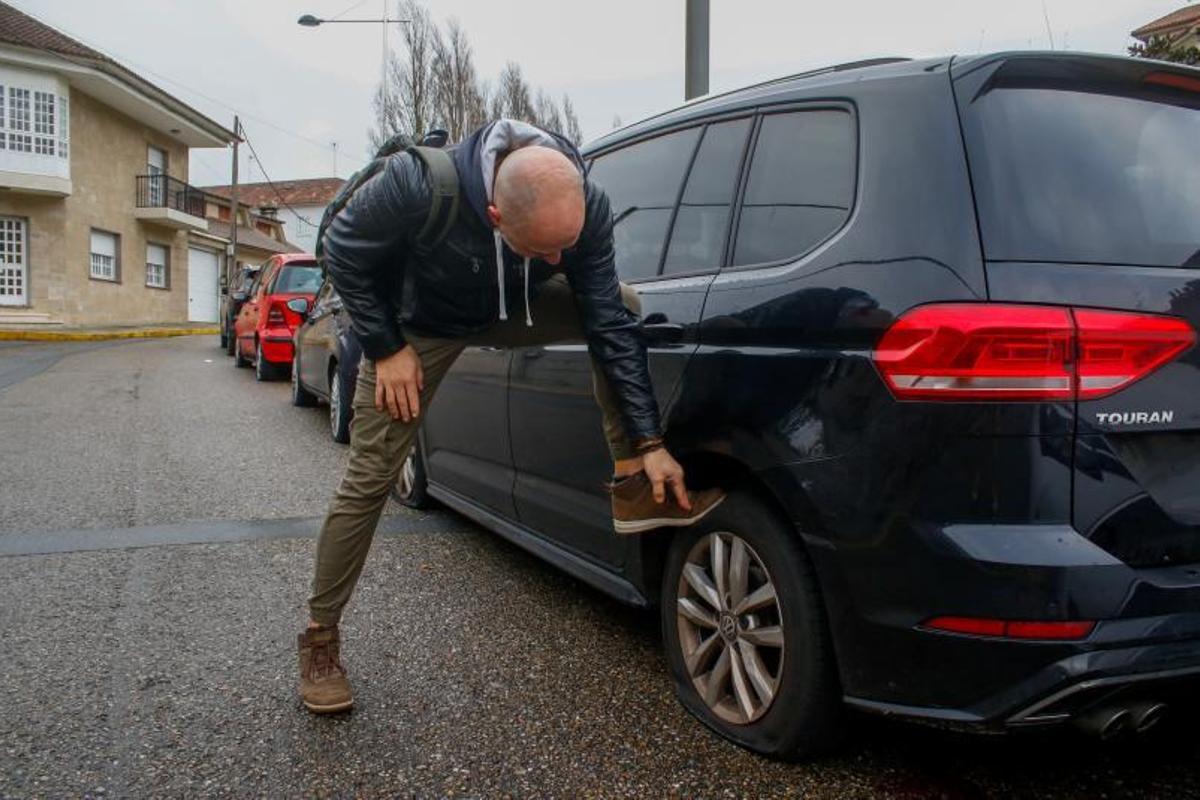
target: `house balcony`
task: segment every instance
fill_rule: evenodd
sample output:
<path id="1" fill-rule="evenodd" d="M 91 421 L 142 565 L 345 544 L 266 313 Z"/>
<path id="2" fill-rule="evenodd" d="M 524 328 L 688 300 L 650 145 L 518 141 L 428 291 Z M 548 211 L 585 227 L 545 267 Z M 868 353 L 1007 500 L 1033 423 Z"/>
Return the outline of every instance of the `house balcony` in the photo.
<path id="1" fill-rule="evenodd" d="M 208 224 L 205 218 L 206 196 L 203 191 L 184 182 L 164 174 L 137 176 L 136 205 L 134 216 L 144 221 L 173 228 L 194 231 L 208 231 Z"/>

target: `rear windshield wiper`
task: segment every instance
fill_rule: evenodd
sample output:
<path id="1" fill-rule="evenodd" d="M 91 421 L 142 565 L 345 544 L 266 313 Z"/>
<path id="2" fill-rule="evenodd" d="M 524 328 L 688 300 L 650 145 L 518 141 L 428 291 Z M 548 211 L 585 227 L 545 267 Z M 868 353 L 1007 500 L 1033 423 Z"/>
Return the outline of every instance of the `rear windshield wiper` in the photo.
<path id="1" fill-rule="evenodd" d="M 633 213 L 640 209 L 636 206 L 630 206 L 614 216 L 612 223 L 615 226 Z"/>

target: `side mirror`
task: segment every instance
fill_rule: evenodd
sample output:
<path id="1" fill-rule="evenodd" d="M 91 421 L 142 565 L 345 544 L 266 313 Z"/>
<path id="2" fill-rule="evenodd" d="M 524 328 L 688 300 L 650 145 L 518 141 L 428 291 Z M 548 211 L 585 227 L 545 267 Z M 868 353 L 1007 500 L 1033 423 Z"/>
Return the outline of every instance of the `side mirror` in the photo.
<path id="1" fill-rule="evenodd" d="M 303 318 L 306 318 L 310 308 L 308 299 L 304 298 L 294 298 L 286 302 L 287 307 L 298 314 Z"/>

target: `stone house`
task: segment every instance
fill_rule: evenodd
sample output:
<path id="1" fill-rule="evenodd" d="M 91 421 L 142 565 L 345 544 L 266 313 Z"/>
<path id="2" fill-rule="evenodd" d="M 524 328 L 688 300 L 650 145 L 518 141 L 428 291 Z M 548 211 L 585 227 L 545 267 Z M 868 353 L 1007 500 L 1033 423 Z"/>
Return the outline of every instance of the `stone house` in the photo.
<path id="1" fill-rule="evenodd" d="M 188 184 L 189 148 L 226 147 L 235 134 L 107 56 L 0 1 L 0 325 L 7 327 L 122 325 L 217 320 L 220 267 L 226 244 L 210 230 L 204 193 Z"/>

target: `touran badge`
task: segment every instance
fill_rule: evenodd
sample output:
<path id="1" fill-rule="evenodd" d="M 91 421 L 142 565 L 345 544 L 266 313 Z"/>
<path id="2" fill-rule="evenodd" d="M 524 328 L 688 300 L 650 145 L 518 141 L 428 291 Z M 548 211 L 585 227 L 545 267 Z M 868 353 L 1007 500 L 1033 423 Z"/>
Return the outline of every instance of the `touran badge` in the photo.
<path id="1" fill-rule="evenodd" d="M 1174 416 L 1174 410 L 1148 412 L 1143 411 L 1135 412 L 1102 412 L 1096 414 L 1099 424 L 1116 425 L 1121 424 L 1125 425 L 1142 424 L 1168 424 L 1173 422 Z"/>

